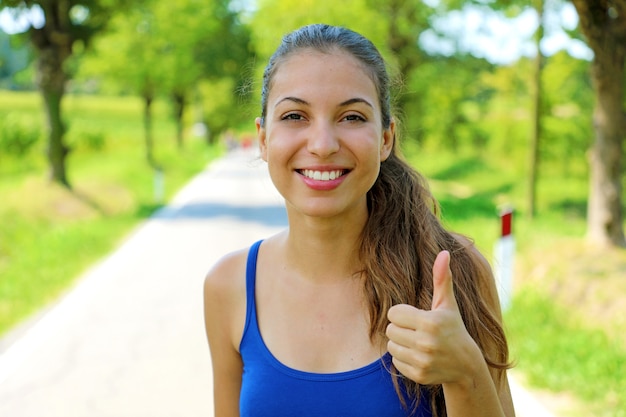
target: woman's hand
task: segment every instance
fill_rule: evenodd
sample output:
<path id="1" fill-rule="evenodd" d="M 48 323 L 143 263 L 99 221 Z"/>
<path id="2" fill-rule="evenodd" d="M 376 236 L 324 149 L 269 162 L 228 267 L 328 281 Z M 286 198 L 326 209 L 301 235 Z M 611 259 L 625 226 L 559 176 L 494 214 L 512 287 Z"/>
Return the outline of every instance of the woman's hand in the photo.
<path id="1" fill-rule="evenodd" d="M 434 290 L 431 310 L 422 310 L 409 305 L 394 305 L 388 312 L 389 323 L 386 333 L 389 339 L 388 350 L 393 358 L 393 362 L 398 371 L 415 382 L 425 385 L 451 383 L 471 383 L 473 371 L 476 366 L 485 365 L 482 353 L 465 328 L 454 294 L 452 276 L 449 266 L 450 253 L 442 250 L 438 255 L 433 266 L 433 278 Z"/>

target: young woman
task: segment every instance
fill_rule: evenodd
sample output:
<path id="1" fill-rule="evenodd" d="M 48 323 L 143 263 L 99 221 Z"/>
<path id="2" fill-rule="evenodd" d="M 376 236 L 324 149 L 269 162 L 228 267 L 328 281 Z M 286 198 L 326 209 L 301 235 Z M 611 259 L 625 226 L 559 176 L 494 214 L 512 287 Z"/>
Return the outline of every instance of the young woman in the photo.
<path id="1" fill-rule="evenodd" d="M 502 328 L 497 293 L 489 265 L 468 239 L 445 231 L 436 216 L 436 204 L 421 176 L 401 159 L 390 105 L 389 79 L 383 59 L 371 41 L 348 29 L 323 25 L 309 25 L 287 35 L 270 60 L 264 74 L 261 117 L 256 120 L 261 157 L 266 162 L 273 182 L 286 201 L 289 229 L 238 252 L 227 255 L 209 272 L 205 284 L 205 319 L 213 366 L 215 417 L 246 416 L 450 416 L 514 416 L 506 374 L 509 353 Z"/>

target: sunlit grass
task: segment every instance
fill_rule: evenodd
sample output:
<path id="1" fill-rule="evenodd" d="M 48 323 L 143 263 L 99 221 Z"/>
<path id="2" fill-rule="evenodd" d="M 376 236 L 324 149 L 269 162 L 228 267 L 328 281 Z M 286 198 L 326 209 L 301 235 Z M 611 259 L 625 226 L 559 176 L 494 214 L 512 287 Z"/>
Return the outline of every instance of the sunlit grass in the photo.
<path id="1" fill-rule="evenodd" d="M 602 330 L 590 328 L 575 320 L 567 309 L 554 303 L 550 296 L 527 288 L 517 294 L 510 310 L 505 317 L 509 333 L 513 359 L 517 361 L 517 365 L 525 374 L 529 382 L 535 387 L 548 389 L 559 392 L 567 392 L 586 404 L 587 409 L 582 415 L 621 417 L 626 416 L 626 380 L 624 376 L 626 369 L 626 353 L 623 346 L 610 338 Z"/>

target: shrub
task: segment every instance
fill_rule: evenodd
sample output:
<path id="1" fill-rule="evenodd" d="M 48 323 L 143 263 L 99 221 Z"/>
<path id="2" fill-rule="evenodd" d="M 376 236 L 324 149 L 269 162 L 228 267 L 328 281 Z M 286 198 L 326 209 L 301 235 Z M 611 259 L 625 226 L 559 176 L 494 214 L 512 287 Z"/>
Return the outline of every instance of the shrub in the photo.
<path id="1" fill-rule="evenodd" d="M 70 129 L 67 136 L 67 142 L 70 146 L 91 151 L 99 151 L 105 148 L 106 144 L 106 137 L 103 132 L 94 130 L 75 130 Z"/>
<path id="2" fill-rule="evenodd" d="M 21 117 L 14 113 L 10 113 L 0 121 L 0 153 L 16 156 L 23 156 L 27 154 L 37 142 L 41 135 L 40 129 L 32 124 L 27 122 Z"/>

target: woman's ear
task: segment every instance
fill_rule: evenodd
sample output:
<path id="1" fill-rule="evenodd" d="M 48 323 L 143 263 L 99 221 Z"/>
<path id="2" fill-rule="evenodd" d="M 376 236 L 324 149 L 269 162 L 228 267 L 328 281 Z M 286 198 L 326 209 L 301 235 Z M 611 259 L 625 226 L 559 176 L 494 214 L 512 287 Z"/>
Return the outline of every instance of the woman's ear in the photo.
<path id="1" fill-rule="evenodd" d="M 255 119 L 255 123 L 257 132 L 257 138 L 259 146 L 260 152 L 260 157 L 267 163 L 267 154 L 266 133 L 265 129 L 262 125 L 260 116 Z"/>
<path id="2" fill-rule="evenodd" d="M 394 145 L 395 139 L 395 121 L 392 119 L 388 128 L 383 130 L 383 136 L 381 142 L 380 157 L 381 161 L 385 161 L 391 153 Z"/>

